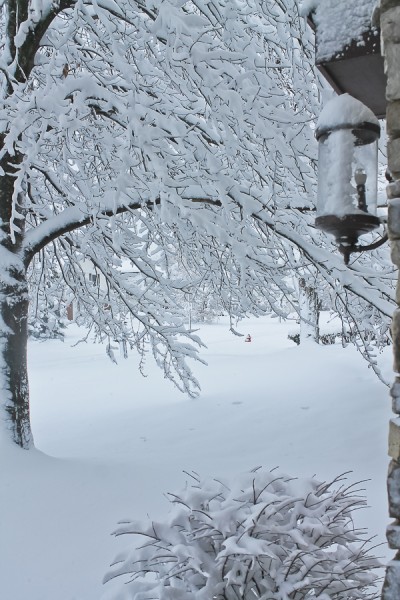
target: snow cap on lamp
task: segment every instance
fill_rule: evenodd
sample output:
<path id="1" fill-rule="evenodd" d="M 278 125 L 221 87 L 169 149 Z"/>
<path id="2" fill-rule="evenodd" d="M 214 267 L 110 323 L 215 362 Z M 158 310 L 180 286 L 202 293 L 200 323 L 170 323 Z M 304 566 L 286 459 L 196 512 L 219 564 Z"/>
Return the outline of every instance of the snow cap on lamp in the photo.
<path id="1" fill-rule="evenodd" d="M 345 93 L 335 97 L 325 105 L 320 114 L 317 124 L 317 139 L 318 137 L 318 132 L 334 129 L 346 122 L 349 125 L 355 126 L 361 123 L 369 123 L 376 126 L 380 132 L 379 121 L 372 111 L 364 104 L 349 94 Z"/>

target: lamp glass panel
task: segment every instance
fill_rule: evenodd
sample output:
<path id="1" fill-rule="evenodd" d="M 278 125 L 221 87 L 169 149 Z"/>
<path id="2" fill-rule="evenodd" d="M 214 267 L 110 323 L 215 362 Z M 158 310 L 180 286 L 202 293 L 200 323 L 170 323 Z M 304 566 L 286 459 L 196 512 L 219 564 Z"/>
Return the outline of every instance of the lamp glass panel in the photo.
<path id="1" fill-rule="evenodd" d="M 376 136 L 367 130 L 343 128 L 331 131 L 321 136 L 319 142 L 317 216 L 332 215 L 339 217 L 351 214 L 367 214 L 376 215 L 377 195 L 377 158 L 378 146 Z"/>

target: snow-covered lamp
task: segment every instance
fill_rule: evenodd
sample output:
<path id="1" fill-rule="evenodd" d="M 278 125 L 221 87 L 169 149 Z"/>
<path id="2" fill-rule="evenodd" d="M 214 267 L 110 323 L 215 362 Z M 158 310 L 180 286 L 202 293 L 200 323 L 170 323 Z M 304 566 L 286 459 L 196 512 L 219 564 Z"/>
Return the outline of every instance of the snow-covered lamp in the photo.
<path id="1" fill-rule="evenodd" d="M 348 94 L 343 94 L 328 102 L 322 111 L 317 125 L 316 136 L 319 143 L 318 178 L 318 191 L 316 227 L 334 236 L 347 263 L 351 252 L 355 249 L 359 236 L 380 227 L 380 221 L 376 215 L 377 195 L 377 144 L 380 133 L 379 121 L 368 107 Z"/>

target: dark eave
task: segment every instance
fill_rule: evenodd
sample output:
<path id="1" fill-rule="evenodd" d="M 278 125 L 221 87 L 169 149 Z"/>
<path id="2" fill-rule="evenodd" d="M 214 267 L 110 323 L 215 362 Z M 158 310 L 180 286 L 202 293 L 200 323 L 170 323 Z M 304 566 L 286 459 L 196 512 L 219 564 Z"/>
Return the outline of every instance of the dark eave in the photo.
<path id="1" fill-rule="evenodd" d="M 319 46 L 318 39 L 318 31 L 310 16 L 307 21 L 316 34 L 316 65 L 321 73 L 338 94 L 348 93 L 368 106 L 378 118 L 385 118 L 386 112 L 386 76 L 384 72 L 384 61 L 380 49 L 380 32 L 376 29 L 367 29 L 361 39 L 355 40 L 350 44 L 341 49 L 333 56 L 328 59 L 324 58 L 323 51 Z"/>

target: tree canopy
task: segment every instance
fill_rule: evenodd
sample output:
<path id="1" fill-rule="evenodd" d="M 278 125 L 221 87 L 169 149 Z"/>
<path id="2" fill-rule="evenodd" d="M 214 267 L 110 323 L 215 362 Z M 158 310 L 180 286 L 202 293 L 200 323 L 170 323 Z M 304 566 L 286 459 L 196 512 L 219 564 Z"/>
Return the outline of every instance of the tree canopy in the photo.
<path id="1" fill-rule="evenodd" d="M 207 289 L 230 315 L 274 313 L 283 316 L 298 309 L 292 281 L 293 273 L 314 282 L 326 304 L 350 323 L 362 351 L 372 362 L 370 341 L 384 339 L 392 309 L 393 268 L 379 256 L 375 262 L 357 259 L 348 269 L 311 223 L 315 190 L 316 146 L 312 128 L 320 103 L 313 64 L 312 38 L 294 0 L 2 0 L 1 4 L 0 207 L 1 233 L 0 297 L 3 315 L 2 338 L 3 401 L 18 444 L 29 446 L 27 376 L 14 365 L 27 343 L 15 344 L 26 318 L 28 296 L 36 316 L 41 306 L 57 314 L 73 300 L 78 303 L 80 317 L 103 339 L 118 340 L 145 355 L 149 348 L 168 377 L 186 392 L 195 393 L 198 385 L 186 360 L 197 356 L 198 337 L 183 323 L 182 299 L 196 289 Z M 89 284 L 82 265 L 88 259 L 105 282 L 105 290 Z"/>

